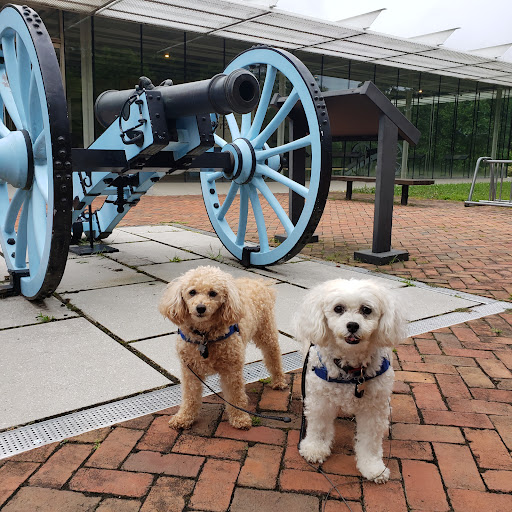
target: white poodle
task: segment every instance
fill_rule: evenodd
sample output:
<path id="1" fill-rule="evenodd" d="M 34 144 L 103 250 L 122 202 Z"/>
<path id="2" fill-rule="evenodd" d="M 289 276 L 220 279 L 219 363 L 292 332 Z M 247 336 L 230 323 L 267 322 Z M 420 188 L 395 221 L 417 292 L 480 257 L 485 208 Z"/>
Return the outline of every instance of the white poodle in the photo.
<path id="1" fill-rule="evenodd" d="M 334 422 L 340 410 L 345 414 L 354 415 L 356 420 L 355 452 L 357 468 L 364 477 L 378 483 L 385 483 L 389 478 L 389 470 L 383 462 L 382 440 L 389 426 L 390 399 L 394 378 L 391 349 L 405 338 L 405 326 L 402 315 L 392 291 L 371 280 L 335 279 L 321 284 L 309 291 L 295 318 L 295 337 L 303 344 L 304 354 L 309 356 L 306 374 L 306 392 L 304 402 L 304 411 L 307 421 L 306 435 L 300 443 L 299 452 L 309 462 L 322 462 L 330 455 L 334 434 Z"/>

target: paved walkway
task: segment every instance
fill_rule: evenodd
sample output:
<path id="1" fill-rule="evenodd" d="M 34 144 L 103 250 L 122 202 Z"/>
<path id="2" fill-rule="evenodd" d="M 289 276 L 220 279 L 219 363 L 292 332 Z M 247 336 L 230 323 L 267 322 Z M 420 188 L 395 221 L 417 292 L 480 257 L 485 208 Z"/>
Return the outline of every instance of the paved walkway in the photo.
<path id="1" fill-rule="evenodd" d="M 349 510 L 325 479 L 303 462 L 296 449 L 300 416 L 300 371 L 289 373 L 290 388 L 274 392 L 262 381 L 246 385 L 252 409 L 291 415 L 291 425 L 261 419 L 248 433 L 232 429 L 226 422 L 223 405 L 215 398 L 205 398 L 201 419 L 191 430 L 177 433 L 166 426 L 173 409 L 165 409 L 0 460 L 0 509 L 6 511 L 92 511 L 107 512 L 190 511 L 321 511 L 333 512 Z M 425 510 L 466 512 L 486 510 L 512 511 L 512 370 L 512 310 L 508 310 L 410 336 L 397 350 L 393 364 L 397 372 L 390 438 L 384 444 L 392 479 L 382 486 L 362 481 L 355 468 L 352 446 L 353 424 L 348 418 L 338 418 L 333 455 L 322 466 L 347 501 L 352 512 Z M 396 206 L 393 246 L 409 249 L 412 261 L 382 268 L 378 270 L 460 291 L 459 296 L 449 294 L 450 300 L 470 301 L 465 292 L 490 298 L 481 305 L 468 304 L 470 310 L 491 306 L 493 299 L 512 301 L 512 218 L 509 211 L 486 207 L 465 208 L 460 204 L 412 201 L 408 207 Z M 355 202 L 329 200 L 319 230 L 321 243 L 307 248 L 304 253 L 371 269 L 351 259 L 352 250 L 370 247 L 373 204 L 366 199 Z M 206 230 L 210 228 L 199 196 L 146 198 L 124 219 L 125 226 L 171 221 Z M 93 312 L 80 311 L 80 297 L 108 295 L 107 289 L 81 289 L 77 282 L 106 270 L 91 272 L 80 258 L 67 262 L 75 271 L 63 285 L 60 298 L 78 306 L 77 318 L 67 318 L 39 326 L 37 332 L 72 322 L 80 324 L 68 341 L 76 351 L 87 339 L 87 321 L 101 315 L 102 304 Z M 122 317 L 102 320 L 111 324 L 104 334 L 120 341 L 142 339 L 152 332 L 125 334 L 124 327 L 137 312 L 141 319 L 146 314 L 128 306 Z M 0 341 L 16 342 L 16 333 L 29 332 L 34 326 L 11 328 L 0 325 Z M 452 318 L 471 317 L 467 307 L 450 306 Z M 125 242 L 124 265 L 134 265 L 127 258 L 143 258 L 127 250 L 138 245 Z M 151 286 L 144 279 L 156 264 L 146 261 L 147 272 L 139 273 L 140 286 Z M 416 288 L 425 297 L 431 289 L 405 286 L 401 279 L 401 292 Z M 105 259 L 119 278 L 125 273 Z M 112 372 L 107 369 L 98 379 L 108 380 Z M 92 371 L 95 360 L 82 362 Z M 137 236 L 136 229 L 119 232 Z M 331 272 L 345 271 L 332 265 Z M 293 286 L 282 281 L 278 286 Z M 144 328 L 151 331 L 151 321 Z"/>
<path id="2" fill-rule="evenodd" d="M 460 202 L 419 200 L 411 197 L 407 207 L 395 202 L 392 237 L 392 249 L 406 249 L 410 254 L 409 261 L 378 267 L 354 261 L 353 254 L 356 250 L 371 248 L 374 210 L 373 196 L 354 193 L 355 201 L 345 201 L 343 192 L 331 192 L 317 230 L 320 241 L 305 248 L 301 254 L 326 260 L 348 264 L 441 286 L 504 300 L 512 300 L 512 216 L 509 208 L 487 207 L 464 207 Z M 143 197 L 137 208 L 133 208 L 120 225 L 140 225 L 164 222 L 172 222 L 212 232 L 201 195 Z M 283 231 L 276 217 L 267 223 L 268 233 L 273 234 Z M 249 222 L 248 232 L 256 241 L 256 228 L 254 222 Z M 284 202 L 287 196 L 276 194 Z M 233 216 L 237 215 L 236 207 L 232 206 Z M 265 209 L 266 218 L 273 216 Z"/>

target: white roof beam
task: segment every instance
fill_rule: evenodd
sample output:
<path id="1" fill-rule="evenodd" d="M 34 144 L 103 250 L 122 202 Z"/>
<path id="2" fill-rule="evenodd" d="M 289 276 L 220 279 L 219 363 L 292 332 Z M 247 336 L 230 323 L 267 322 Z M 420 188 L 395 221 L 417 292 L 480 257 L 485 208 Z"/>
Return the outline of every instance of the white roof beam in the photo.
<path id="1" fill-rule="evenodd" d="M 351 17 L 336 21 L 336 23 L 343 25 L 349 26 L 364 30 L 368 29 L 379 15 L 386 9 L 382 7 L 382 9 L 377 10 Z"/>
<path id="2" fill-rule="evenodd" d="M 457 30 L 461 27 L 456 27 L 450 29 L 429 33 L 411 37 L 407 39 L 413 41 L 430 45 L 437 46 L 443 45 L 448 38 Z"/>

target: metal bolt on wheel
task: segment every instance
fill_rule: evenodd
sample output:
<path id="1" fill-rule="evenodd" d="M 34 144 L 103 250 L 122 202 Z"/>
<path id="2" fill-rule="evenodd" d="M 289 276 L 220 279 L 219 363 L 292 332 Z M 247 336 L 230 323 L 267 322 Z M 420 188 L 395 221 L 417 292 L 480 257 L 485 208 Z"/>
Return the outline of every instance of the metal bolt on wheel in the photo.
<path id="1" fill-rule="evenodd" d="M 242 53 L 229 64 L 224 73 L 228 73 L 238 68 L 263 70 L 265 76 L 259 103 L 254 113 L 242 114 L 240 127 L 233 113 L 226 116 L 232 143 L 215 134 L 215 141 L 222 151 L 230 152 L 234 161 L 234 170 L 230 175 L 224 172 L 206 171 L 201 173 L 202 192 L 207 211 L 213 227 L 223 244 L 235 257 L 253 266 L 264 266 L 287 260 L 297 254 L 308 242 L 320 220 L 329 189 L 331 170 L 331 137 L 328 117 L 319 87 L 312 75 L 298 59 L 286 51 L 260 46 Z M 307 187 L 280 172 L 281 156 L 303 148 L 309 153 L 311 161 L 311 174 Z M 306 135 L 270 148 L 269 140 L 279 127 L 284 125 L 291 111 L 299 109 L 306 122 Z M 293 222 L 268 185 L 270 180 L 303 197 L 304 205 L 297 221 Z M 286 233 L 286 238 L 277 248 L 270 245 L 261 198 L 268 204 Z M 269 121 L 267 111 L 271 105 L 274 85 L 284 80 L 291 84 L 291 90 L 285 101 Z M 250 212 L 255 218 L 259 249 L 247 253 L 246 236 Z M 219 201 L 217 185 L 221 177 L 231 181 L 230 188 L 223 202 Z M 227 214 L 233 207 L 238 194 L 238 220 L 230 225 Z"/>
<path id="2" fill-rule="evenodd" d="M 52 293 L 58 285 L 65 268 L 71 228 L 71 208 L 72 190 L 69 129 L 66 102 L 61 80 L 59 67 L 51 40 L 43 23 L 35 11 L 25 6 L 6 5 L 0 12 L 0 237 L 1 247 L 9 272 L 18 277 L 22 295 L 30 299 L 40 299 Z"/>

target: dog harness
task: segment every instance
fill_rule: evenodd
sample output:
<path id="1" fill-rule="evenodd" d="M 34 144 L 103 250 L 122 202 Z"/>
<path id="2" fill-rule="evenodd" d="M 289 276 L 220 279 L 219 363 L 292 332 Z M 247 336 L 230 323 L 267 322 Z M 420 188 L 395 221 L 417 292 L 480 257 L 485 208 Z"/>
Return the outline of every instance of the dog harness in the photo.
<path id="1" fill-rule="evenodd" d="M 339 377 L 335 378 L 329 377 L 327 369 L 324 363 L 322 362 L 320 354 L 317 349 L 317 353 L 320 364 L 320 366 L 313 366 L 312 371 L 320 378 L 328 382 L 342 383 L 345 384 L 355 384 L 355 396 L 360 399 L 364 393 L 364 388 L 365 382 L 381 375 L 387 371 L 390 366 L 390 362 L 388 358 L 383 358 L 380 368 L 375 375 L 371 376 L 365 374 L 366 367 L 359 367 L 355 368 L 347 366 L 341 368 L 343 371 L 349 374 L 349 378 L 343 378 Z"/>
<path id="2" fill-rule="evenodd" d="M 202 337 L 204 339 L 201 341 L 193 340 L 189 338 L 178 328 L 178 332 L 184 341 L 198 345 L 199 351 L 202 357 L 206 359 L 209 355 L 208 348 L 208 343 L 213 343 L 227 339 L 231 336 L 236 332 L 240 332 L 239 329 L 238 324 L 234 324 L 230 326 L 229 331 L 225 335 L 213 340 L 209 340 L 205 339 L 208 333 L 195 330 L 191 331 L 195 334 Z"/>

